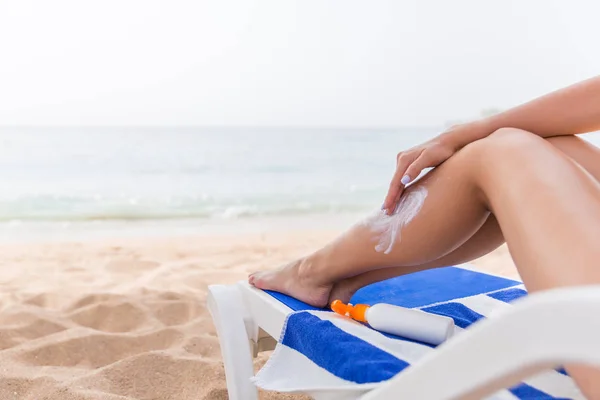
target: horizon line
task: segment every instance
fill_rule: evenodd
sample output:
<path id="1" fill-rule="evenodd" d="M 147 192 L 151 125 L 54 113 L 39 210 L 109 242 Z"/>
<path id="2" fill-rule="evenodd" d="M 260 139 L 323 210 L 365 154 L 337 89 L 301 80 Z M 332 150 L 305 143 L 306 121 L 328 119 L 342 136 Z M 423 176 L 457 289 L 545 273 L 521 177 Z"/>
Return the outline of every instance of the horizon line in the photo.
<path id="1" fill-rule="evenodd" d="M 173 124 L 5 124 L 0 124 L 0 129 L 47 128 L 144 128 L 170 128 L 193 129 L 316 129 L 330 129 L 351 130 L 374 129 L 382 130 L 395 129 L 424 129 L 439 128 L 445 126 L 445 124 L 431 125 L 360 125 L 356 126 L 346 125 L 271 125 L 267 124 L 263 125 L 257 124 L 258 125 L 242 124 L 238 125 L 194 124 L 185 125 Z"/>

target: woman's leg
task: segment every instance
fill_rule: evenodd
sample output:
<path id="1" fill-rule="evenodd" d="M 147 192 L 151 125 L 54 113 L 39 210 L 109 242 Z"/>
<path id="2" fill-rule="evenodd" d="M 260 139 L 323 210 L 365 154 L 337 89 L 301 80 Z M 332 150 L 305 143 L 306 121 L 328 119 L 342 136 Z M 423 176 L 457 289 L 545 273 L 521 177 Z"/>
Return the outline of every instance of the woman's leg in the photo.
<path id="1" fill-rule="evenodd" d="M 330 294 L 329 302 L 339 299 L 347 303 L 354 293 L 359 289 L 370 284 L 401 275 L 427 269 L 459 264 L 471 261 L 484 255 L 494 250 L 505 241 L 497 221 L 491 214 L 482 227 L 468 240 L 461 246 L 449 254 L 429 263 L 411 267 L 398 267 L 384 268 L 371 271 L 336 282 Z M 582 167 L 598 181 L 600 181 L 600 149 L 575 136 L 559 136 L 545 139 Z"/>
<path id="2" fill-rule="evenodd" d="M 429 174 L 409 191 L 422 187 L 427 189 L 429 194 L 419 213 L 402 231 L 402 237 L 388 254 L 375 251 L 372 231 L 364 225 L 358 225 L 336 241 L 299 262 L 293 263 L 279 270 L 255 274 L 250 279 L 257 287 L 282 291 L 310 303 L 321 306 L 326 304 L 333 284 L 339 280 L 384 267 L 397 266 L 417 266 L 433 262 L 449 254 L 461 246 L 480 229 L 489 216 L 491 208 L 498 220 L 521 275 L 531 291 L 554 283 L 567 284 L 576 279 L 571 269 L 564 278 L 558 260 L 568 260 L 556 253 L 569 248 L 585 248 L 582 254 L 589 254 L 596 243 L 565 233 L 576 229 L 594 231 L 599 228 L 587 214 L 593 214 L 598 204 L 590 201 L 590 193 L 597 196 L 598 186 L 591 177 L 562 153 L 544 140 L 517 130 L 505 130 L 487 138 L 471 144 Z M 539 272 L 538 264 L 548 265 Z M 508 232 L 514 232 L 512 244 Z M 523 188 L 519 191 L 515 190 L 517 184 Z M 540 196 L 547 191 L 551 196 Z M 554 177 L 565 176 L 564 181 Z M 584 207 L 588 202 L 591 209 Z M 521 262 L 531 260 L 531 264 Z"/>
<path id="3" fill-rule="evenodd" d="M 460 264 L 468 262 L 483 256 L 491 252 L 504 243 L 504 239 L 496 218 L 491 214 L 480 229 L 470 238 L 463 244 L 455 250 L 437 259 L 430 262 L 413 266 L 400 266 L 376 269 L 343 279 L 335 283 L 329 295 L 328 304 L 337 299 L 347 303 L 354 293 L 361 288 L 370 284 L 402 275 L 408 274 L 424 270 Z"/>

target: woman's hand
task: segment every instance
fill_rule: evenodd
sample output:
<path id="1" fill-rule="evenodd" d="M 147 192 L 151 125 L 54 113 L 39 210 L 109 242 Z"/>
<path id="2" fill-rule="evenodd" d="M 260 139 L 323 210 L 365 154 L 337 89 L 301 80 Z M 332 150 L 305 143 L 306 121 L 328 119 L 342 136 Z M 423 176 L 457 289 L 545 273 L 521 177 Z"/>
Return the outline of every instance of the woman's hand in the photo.
<path id="1" fill-rule="evenodd" d="M 463 146 L 457 138 L 456 134 L 459 127 L 453 127 L 451 130 L 428 141 L 422 144 L 402 152 L 398 153 L 396 171 L 391 181 L 385 201 L 382 208 L 388 215 L 393 213 L 403 192 L 406 185 L 416 179 L 423 169 L 435 167 L 444 162 Z"/>

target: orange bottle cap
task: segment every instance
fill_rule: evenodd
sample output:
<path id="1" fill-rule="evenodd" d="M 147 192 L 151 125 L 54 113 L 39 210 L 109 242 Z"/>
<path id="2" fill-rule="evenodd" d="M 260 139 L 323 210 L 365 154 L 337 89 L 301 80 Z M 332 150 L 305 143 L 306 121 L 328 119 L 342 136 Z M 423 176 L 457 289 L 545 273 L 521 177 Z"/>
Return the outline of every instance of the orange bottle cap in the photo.
<path id="1" fill-rule="evenodd" d="M 366 312 L 369 306 L 364 304 L 353 305 L 355 306 L 345 304 L 339 300 L 334 300 L 330 306 L 332 310 L 338 314 L 348 316 L 355 320 L 362 322 L 366 322 Z"/>
<path id="2" fill-rule="evenodd" d="M 348 315 L 348 317 L 352 307 L 352 306 L 347 305 L 342 302 L 340 301 L 342 300 L 334 300 L 331 304 L 330 306 L 332 310 L 333 311 L 338 314 L 343 315 Z"/>
<path id="3" fill-rule="evenodd" d="M 368 305 L 362 304 L 357 304 L 359 305 L 355 305 L 350 313 L 351 317 L 356 320 L 362 322 L 367 322 L 366 317 L 366 311 L 370 308 Z"/>

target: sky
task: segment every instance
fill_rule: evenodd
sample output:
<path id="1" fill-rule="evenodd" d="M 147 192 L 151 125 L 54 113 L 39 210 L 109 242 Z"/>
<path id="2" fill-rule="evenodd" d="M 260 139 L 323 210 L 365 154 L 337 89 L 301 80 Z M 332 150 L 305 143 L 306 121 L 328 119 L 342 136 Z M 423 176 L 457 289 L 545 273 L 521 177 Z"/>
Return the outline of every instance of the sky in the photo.
<path id="1" fill-rule="evenodd" d="M 598 50 L 600 3 L 596 0 L 503 0 L 499 1 L 461 0 L 371 0 L 232 1 L 170 0 L 105 0 L 101 1 L 61 0 L 0 0 L 0 125 L 121 125 L 332 126 L 355 127 L 434 126 L 456 119 L 471 118 L 487 107 L 507 108 L 560 87 L 600 74 L 600 54 Z"/>

